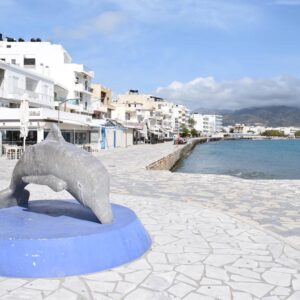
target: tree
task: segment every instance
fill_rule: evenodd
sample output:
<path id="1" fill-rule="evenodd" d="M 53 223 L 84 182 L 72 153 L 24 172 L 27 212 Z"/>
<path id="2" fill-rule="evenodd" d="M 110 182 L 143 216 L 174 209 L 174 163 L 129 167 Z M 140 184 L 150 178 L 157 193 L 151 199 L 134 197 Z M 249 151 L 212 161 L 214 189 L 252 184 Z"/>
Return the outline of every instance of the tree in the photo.
<path id="1" fill-rule="evenodd" d="M 190 128 L 194 128 L 194 126 L 196 123 L 196 122 L 193 118 L 189 118 L 188 120 L 188 124 Z"/>
<path id="2" fill-rule="evenodd" d="M 185 137 L 189 136 L 190 133 L 189 130 L 185 124 L 181 124 L 180 129 L 180 136 Z"/>
<path id="3" fill-rule="evenodd" d="M 194 128 L 192 128 L 190 132 L 192 137 L 194 137 L 198 136 L 198 133 L 196 129 Z"/>
<path id="4" fill-rule="evenodd" d="M 275 137 L 283 137 L 284 135 L 285 134 L 281 131 L 277 130 L 267 130 L 262 133 L 261 134 L 262 136 Z"/>
<path id="5" fill-rule="evenodd" d="M 300 130 L 299 130 L 295 132 L 295 137 L 300 137 Z"/>

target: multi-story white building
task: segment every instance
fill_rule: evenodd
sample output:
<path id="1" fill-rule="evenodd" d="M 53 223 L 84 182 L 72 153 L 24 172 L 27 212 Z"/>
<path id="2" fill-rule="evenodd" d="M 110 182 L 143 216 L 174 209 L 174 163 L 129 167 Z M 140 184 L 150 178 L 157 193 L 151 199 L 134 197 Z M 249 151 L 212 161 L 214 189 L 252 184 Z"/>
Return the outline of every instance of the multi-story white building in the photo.
<path id="1" fill-rule="evenodd" d="M 172 118 L 171 116 L 172 123 L 173 133 L 176 134 L 180 132 L 180 127 L 183 125 L 187 125 L 187 124 L 189 117 L 189 113 L 188 109 L 184 106 L 183 105 L 173 104 L 172 111 Z"/>
<path id="2" fill-rule="evenodd" d="M 149 138 L 150 131 L 155 131 L 155 117 L 154 112 L 155 108 L 152 100 L 150 95 L 141 94 L 136 90 L 131 90 L 125 94 L 119 95 L 117 101 L 113 103 L 115 110 L 112 111 L 112 118 L 120 122 L 125 126 L 129 126 L 135 129 L 135 139 L 140 140 L 148 140 Z"/>
<path id="3" fill-rule="evenodd" d="M 196 124 L 195 122 L 194 128 L 199 132 L 204 134 L 205 135 L 209 135 L 219 133 L 222 131 L 222 127 L 223 117 L 220 115 L 206 115 L 198 113 L 192 113 L 191 118 L 195 120 Z"/>
<path id="4" fill-rule="evenodd" d="M 67 141 L 77 143 L 88 143 L 90 139 L 90 134 L 93 125 L 91 116 L 77 114 L 66 112 L 60 112 L 54 109 L 54 84 L 53 80 L 46 76 L 15 65 L 0 61 L 0 127 L 3 143 L 12 144 L 21 144 L 20 131 L 20 105 L 22 100 L 27 100 L 29 104 L 29 133 L 27 139 L 27 144 L 31 144 L 42 141 L 45 137 L 53 122 L 57 122 L 60 114 L 60 127 L 64 136 Z"/>
<path id="5" fill-rule="evenodd" d="M 0 36 L 0 127 L 3 143 L 19 144 L 21 142 L 20 135 L 20 102 L 26 99 L 29 103 L 29 134 L 26 143 L 35 143 L 44 139 L 53 122 L 58 122 L 64 136 L 67 141 L 75 143 L 89 143 L 92 130 L 98 132 L 98 126 L 92 122 L 91 94 L 90 82 L 93 76 L 93 72 L 88 71 L 82 64 L 71 64 L 71 57 L 62 46 L 36 40 L 26 42 L 22 40 L 4 39 Z M 71 100 L 64 103 L 67 98 Z"/>
<path id="6" fill-rule="evenodd" d="M 116 108 L 111 117 L 124 121 L 127 123 L 135 123 L 139 131 L 143 135 L 145 139 L 167 139 L 172 138 L 174 133 L 179 133 L 181 124 L 186 124 L 188 117 L 188 111 L 183 105 L 176 105 L 163 99 L 162 98 L 147 94 L 141 94 L 136 90 L 131 90 L 127 93 L 119 96 L 117 102 L 114 104 Z"/>
<path id="7" fill-rule="evenodd" d="M 195 121 L 194 128 L 195 128 L 197 132 L 202 133 L 204 132 L 204 127 L 205 127 L 204 123 L 204 119 L 202 114 L 198 113 L 192 113 L 191 118 Z"/>
<path id="8" fill-rule="evenodd" d="M 54 83 L 54 100 L 56 105 L 66 99 L 72 99 L 65 104 L 63 109 L 67 111 L 84 113 L 85 114 L 92 114 L 91 99 L 92 94 L 91 81 L 94 76 L 93 72 L 81 64 L 72 63 L 71 55 L 60 45 L 38 39 L 32 39 L 29 41 L 9 39 L 0 39 L 0 60 L 22 68 L 53 79 Z"/>

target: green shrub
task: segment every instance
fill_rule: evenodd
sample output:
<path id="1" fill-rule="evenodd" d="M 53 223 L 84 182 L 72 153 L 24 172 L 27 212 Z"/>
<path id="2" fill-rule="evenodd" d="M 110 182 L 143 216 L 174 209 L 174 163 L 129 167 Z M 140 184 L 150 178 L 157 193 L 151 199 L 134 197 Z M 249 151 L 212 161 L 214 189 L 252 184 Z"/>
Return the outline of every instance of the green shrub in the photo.
<path id="1" fill-rule="evenodd" d="M 262 136 L 275 137 L 283 137 L 284 135 L 285 134 L 281 131 L 277 130 L 267 130 L 261 134 Z"/>

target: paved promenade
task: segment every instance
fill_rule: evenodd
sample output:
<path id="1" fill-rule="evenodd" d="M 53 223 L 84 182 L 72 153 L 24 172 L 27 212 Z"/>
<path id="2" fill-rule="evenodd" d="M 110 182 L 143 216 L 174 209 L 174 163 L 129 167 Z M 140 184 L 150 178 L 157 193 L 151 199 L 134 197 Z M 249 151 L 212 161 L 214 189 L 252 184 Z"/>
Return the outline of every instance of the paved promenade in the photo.
<path id="1" fill-rule="evenodd" d="M 134 299 L 138 300 L 147 299 L 231 299 L 238 300 L 259 299 L 272 300 L 283 299 L 296 300 L 300 299 L 300 223 L 299 215 L 300 207 L 300 181 L 252 181 L 226 176 L 172 173 L 168 171 L 146 171 L 145 166 L 181 147 L 167 143 L 155 145 L 141 145 L 128 148 L 105 151 L 97 154 L 111 173 L 111 202 L 126 205 L 135 211 L 153 238 L 152 248 L 145 256 L 124 266 L 108 271 L 87 275 L 47 280 L 43 279 L 16 279 L 0 278 L 0 299 Z M 54 193 L 50 189 L 31 185 L 32 199 L 60 198 L 66 199 L 71 197 L 66 193 Z M 7 187 L 14 162 L 0 158 L 0 189 Z"/>

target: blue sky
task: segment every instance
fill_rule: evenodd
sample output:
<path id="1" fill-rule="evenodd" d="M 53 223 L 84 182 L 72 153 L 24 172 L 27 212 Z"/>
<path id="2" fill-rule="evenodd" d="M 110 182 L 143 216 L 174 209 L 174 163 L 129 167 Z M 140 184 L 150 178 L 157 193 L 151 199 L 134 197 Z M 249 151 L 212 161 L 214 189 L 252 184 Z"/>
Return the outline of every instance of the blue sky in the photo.
<path id="1" fill-rule="evenodd" d="M 1 33 L 8 36 L 29 38 L 36 37 L 62 44 L 72 56 L 74 62 L 84 63 L 95 71 L 95 80 L 111 88 L 117 94 L 132 89 L 158 94 L 178 103 L 183 103 L 192 108 L 202 107 L 215 108 L 237 108 L 253 106 L 277 104 L 300 105 L 300 41 L 299 37 L 300 25 L 300 0 L 225 0 L 62 0 L 58 2 L 53 0 L 0 0 L 1 17 L 0 22 Z"/>

